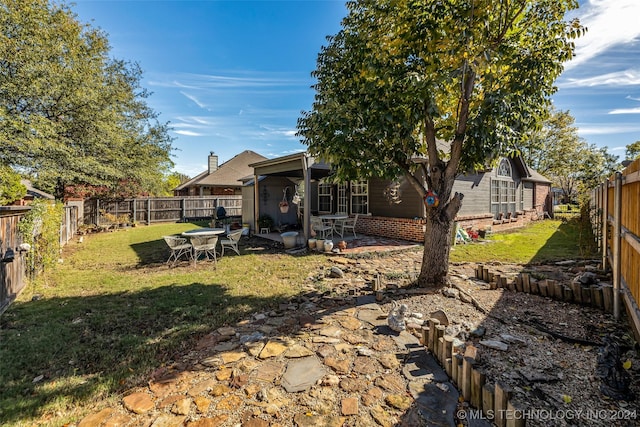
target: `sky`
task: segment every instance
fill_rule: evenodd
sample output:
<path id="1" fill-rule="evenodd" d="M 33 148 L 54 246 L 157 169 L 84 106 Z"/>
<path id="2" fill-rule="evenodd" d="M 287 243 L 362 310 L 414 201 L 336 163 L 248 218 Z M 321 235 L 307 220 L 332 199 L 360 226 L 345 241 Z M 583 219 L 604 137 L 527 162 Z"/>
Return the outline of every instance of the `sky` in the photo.
<path id="1" fill-rule="evenodd" d="M 270 158 L 296 153 L 306 149 L 295 135 L 297 121 L 303 111 L 311 110 L 314 95 L 312 74 L 321 47 L 326 44 L 326 37 L 337 33 L 346 11 L 344 0 L 181 0 L 76 0 L 70 6 L 80 21 L 105 30 L 110 42 L 112 57 L 138 63 L 144 72 L 141 85 L 153 93 L 146 101 L 158 113 L 160 122 L 169 122 L 172 129 L 174 170 L 192 177 L 207 169 L 207 156 L 212 151 L 218 155 L 221 163 L 248 149 Z M 637 24 L 640 14 L 640 0 L 582 0 L 580 8 L 574 13 L 588 29 L 586 35 L 576 40 L 576 58 L 565 65 L 565 71 L 557 81 L 558 91 L 552 98 L 559 110 L 568 110 L 576 120 L 579 135 L 588 142 L 624 158 L 625 146 L 640 139 L 640 28 Z"/>

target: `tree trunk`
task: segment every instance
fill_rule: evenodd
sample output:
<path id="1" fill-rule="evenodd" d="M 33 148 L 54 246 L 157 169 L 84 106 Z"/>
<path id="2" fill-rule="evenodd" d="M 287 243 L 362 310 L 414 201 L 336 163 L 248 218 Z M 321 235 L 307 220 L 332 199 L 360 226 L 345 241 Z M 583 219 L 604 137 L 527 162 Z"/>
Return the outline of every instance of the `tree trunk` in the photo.
<path id="1" fill-rule="evenodd" d="M 435 208 L 436 212 L 428 213 L 427 217 L 424 244 L 424 250 L 420 274 L 417 283 L 421 287 L 438 289 L 448 284 L 447 278 L 449 257 L 452 239 L 452 230 L 454 221 L 447 216 L 443 208 Z"/>

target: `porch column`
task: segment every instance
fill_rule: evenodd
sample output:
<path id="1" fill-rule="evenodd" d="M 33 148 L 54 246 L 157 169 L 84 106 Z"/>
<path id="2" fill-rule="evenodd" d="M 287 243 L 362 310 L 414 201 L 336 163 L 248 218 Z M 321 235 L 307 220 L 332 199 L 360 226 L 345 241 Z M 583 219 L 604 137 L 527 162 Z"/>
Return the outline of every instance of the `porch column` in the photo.
<path id="1" fill-rule="evenodd" d="M 304 184 L 303 218 L 303 231 L 305 239 L 305 246 L 307 241 L 311 237 L 310 220 L 310 213 L 311 185 L 311 180 L 309 166 L 309 159 L 307 155 L 304 155 L 302 159 L 302 165 Z"/>
<path id="2" fill-rule="evenodd" d="M 254 234 L 258 234 L 260 230 L 259 228 L 258 219 L 260 214 L 259 209 L 259 199 L 258 176 L 255 172 L 255 168 L 254 167 Z"/>

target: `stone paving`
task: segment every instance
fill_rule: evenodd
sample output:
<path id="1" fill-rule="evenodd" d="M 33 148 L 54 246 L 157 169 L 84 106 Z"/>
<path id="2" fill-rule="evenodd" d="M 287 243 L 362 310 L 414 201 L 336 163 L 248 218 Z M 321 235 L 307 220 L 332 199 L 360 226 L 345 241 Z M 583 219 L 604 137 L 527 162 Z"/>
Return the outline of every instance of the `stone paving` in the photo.
<path id="1" fill-rule="evenodd" d="M 118 405 L 100 410 L 79 421 L 78 427 L 150 426 L 154 427 L 185 426 L 196 427 L 229 426 L 255 427 L 302 426 L 455 426 L 454 416 L 458 401 L 458 393 L 436 361 L 424 349 L 415 336 L 405 331 L 396 334 L 387 325 L 387 317 L 372 295 L 334 297 L 311 292 L 269 313 L 258 313 L 232 327 L 222 327 L 202 339 L 196 349 L 174 365 L 156 371 L 146 386 L 126 393 Z"/>

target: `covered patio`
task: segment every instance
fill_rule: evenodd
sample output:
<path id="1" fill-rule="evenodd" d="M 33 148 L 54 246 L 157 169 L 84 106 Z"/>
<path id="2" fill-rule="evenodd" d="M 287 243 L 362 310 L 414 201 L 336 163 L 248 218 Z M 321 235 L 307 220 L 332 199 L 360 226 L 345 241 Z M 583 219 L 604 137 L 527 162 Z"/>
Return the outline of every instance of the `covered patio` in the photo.
<path id="1" fill-rule="evenodd" d="M 311 185 L 330 175 L 330 166 L 314 157 L 303 152 L 291 155 L 258 162 L 248 165 L 254 169 L 254 176 L 252 181 L 245 185 L 253 185 L 253 206 L 243 206 L 243 213 L 246 209 L 254 211 L 251 220 L 252 227 L 258 234 L 261 230 L 258 219 L 265 214 L 288 219 L 296 218 L 301 226 L 301 233 L 298 237 L 304 244 L 311 235 L 310 217 L 311 209 Z M 290 206 L 296 209 L 295 216 L 289 212 L 278 214 L 274 200 L 280 201 L 280 193 Z M 265 179 L 270 177 L 283 179 L 268 186 Z M 270 232 L 271 237 L 282 240 L 279 233 Z M 281 193 L 275 190 L 279 186 Z"/>

